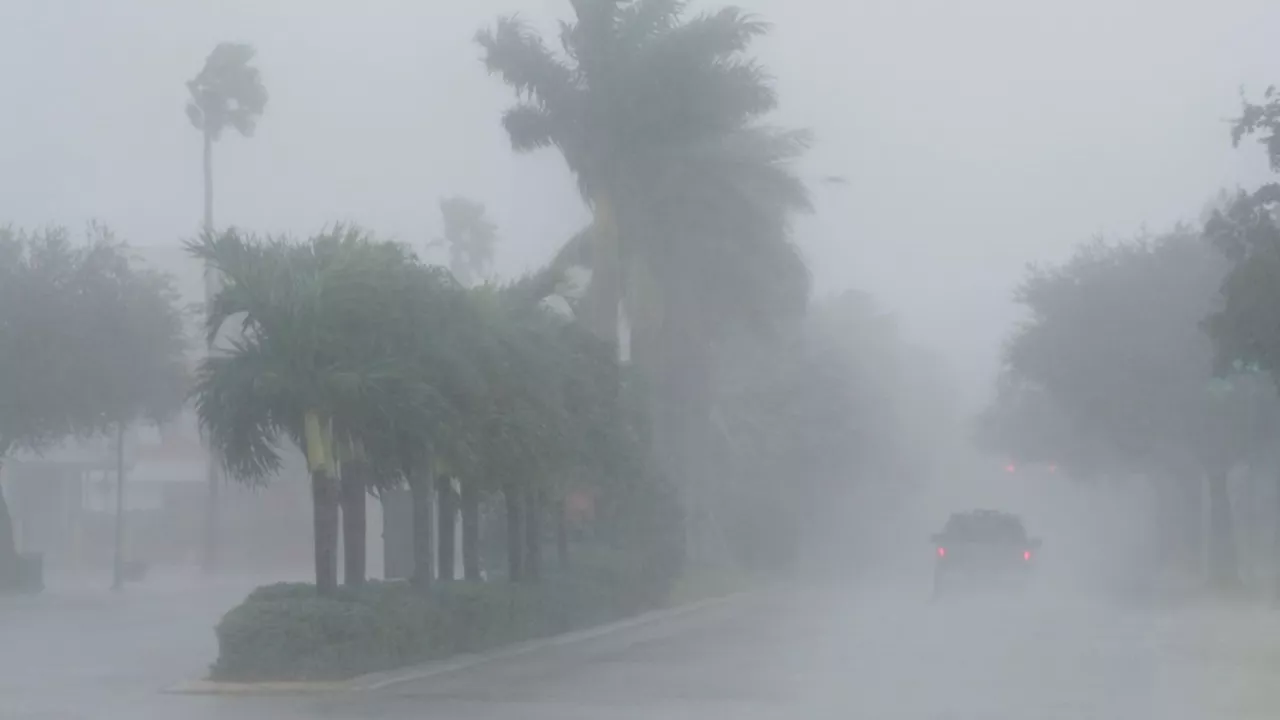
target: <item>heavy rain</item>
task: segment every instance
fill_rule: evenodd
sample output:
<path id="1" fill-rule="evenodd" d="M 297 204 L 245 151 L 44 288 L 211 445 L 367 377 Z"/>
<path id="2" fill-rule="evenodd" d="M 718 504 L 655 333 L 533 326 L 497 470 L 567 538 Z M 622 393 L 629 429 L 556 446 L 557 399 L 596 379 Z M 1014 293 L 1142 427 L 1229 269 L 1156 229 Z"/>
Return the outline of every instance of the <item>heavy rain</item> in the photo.
<path id="1" fill-rule="evenodd" d="M 0 8 L 0 466 L 0 720 L 572 719 L 1233 720 L 1280 718 L 1280 90 L 1280 5 L 1268 0 L 1203 3 L 976 0 L 188 0 L 3 0 Z"/>

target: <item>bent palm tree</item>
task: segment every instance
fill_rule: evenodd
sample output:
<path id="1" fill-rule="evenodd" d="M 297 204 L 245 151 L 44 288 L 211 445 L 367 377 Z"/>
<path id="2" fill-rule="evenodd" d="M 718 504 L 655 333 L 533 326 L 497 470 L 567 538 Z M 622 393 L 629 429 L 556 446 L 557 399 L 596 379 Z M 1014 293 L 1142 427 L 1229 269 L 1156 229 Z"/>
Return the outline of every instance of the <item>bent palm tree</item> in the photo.
<path id="1" fill-rule="evenodd" d="M 626 312 L 634 358 L 653 380 L 655 455 L 664 459 L 672 476 L 686 480 L 708 473 L 694 464 L 709 429 L 711 400 L 707 392 L 716 340 L 743 327 L 756 328 L 801 314 L 808 300 L 809 278 L 803 259 L 788 237 L 791 214 L 809 207 L 807 190 L 790 167 L 808 145 L 808 135 L 765 127 L 760 120 L 778 105 L 767 72 L 744 54 L 768 26 L 734 7 L 691 16 L 683 0 L 574 0 L 576 22 L 562 23 L 560 56 L 518 19 L 509 16 L 476 37 L 485 52 L 485 65 L 515 90 L 519 101 L 502 117 L 514 149 L 523 152 L 552 146 L 561 151 L 594 215 L 592 228 L 574 241 L 593 273 L 580 315 L 596 336 L 617 343 L 620 306 Z"/>
<path id="2" fill-rule="evenodd" d="M 203 233 L 214 233 L 212 147 L 227 127 L 233 127 L 244 137 L 252 136 L 258 118 L 264 111 L 268 96 L 259 72 L 251 63 L 256 51 L 248 44 L 220 43 L 208 56 L 201 71 L 186 84 L 190 96 L 186 108 L 186 114 L 193 127 L 201 132 L 203 143 L 203 176 L 204 186 Z M 204 546 L 204 562 L 206 570 L 212 569 L 215 561 L 218 482 L 217 459 L 210 456 L 208 472 L 209 494 L 207 501 Z M 206 265 L 204 275 L 206 308 L 219 290 L 221 279 Z M 211 351 L 215 337 L 211 337 L 209 347 Z"/>
<path id="3" fill-rule="evenodd" d="M 330 593 L 337 584 L 338 491 L 335 426 L 340 437 L 351 432 L 356 420 L 370 416 L 408 394 L 395 359 L 375 359 L 373 349 L 385 347 L 396 305 L 387 276 L 406 257 L 398 246 L 373 242 L 358 231 L 339 227 L 298 246 L 279 239 L 260 241 L 230 231 L 189 244 L 189 250 L 228 280 L 210 306 L 206 331 L 211 338 L 232 322 L 241 330 L 227 353 L 205 358 L 199 368 L 194 392 L 199 419 L 227 470 L 236 478 L 249 483 L 263 482 L 280 467 L 279 443 L 291 438 L 304 452 L 311 478 L 314 508 L 316 581 L 319 592 Z"/>
<path id="4" fill-rule="evenodd" d="M 720 201 L 690 217 L 691 203 L 681 203 L 679 221 L 690 231 L 695 220 L 724 217 L 726 201 L 739 210 L 808 207 L 805 187 L 785 167 L 806 144 L 803 133 L 781 133 L 758 125 L 758 120 L 776 107 L 776 97 L 764 69 L 743 55 L 753 40 L 767 32 L 767 25 L 733 7 L 687 18 L 687 2 L 676 0 L 576 0 L 576 22 L 562 24 L 561 41 L 566 55 L 558 56 L 519 19 L 509 16 L 478 36 L 488 69 L 504 78 L 521 99 L 502 118 L 514 148 L 521 152 L 554 146 L 562 152 L 594 214 L 588 261 L 593 273 L 584 315 L 589 326 L 604 339 L 616 338 L 618 305 L 626 295 L 629 317 L 640 311 L 636 276 L 643 266 L 662 267 L 666 249 L 647 222 L 699 186 Z M 727 258 L 722 250 L 711 254 L 716 263 Z"/>

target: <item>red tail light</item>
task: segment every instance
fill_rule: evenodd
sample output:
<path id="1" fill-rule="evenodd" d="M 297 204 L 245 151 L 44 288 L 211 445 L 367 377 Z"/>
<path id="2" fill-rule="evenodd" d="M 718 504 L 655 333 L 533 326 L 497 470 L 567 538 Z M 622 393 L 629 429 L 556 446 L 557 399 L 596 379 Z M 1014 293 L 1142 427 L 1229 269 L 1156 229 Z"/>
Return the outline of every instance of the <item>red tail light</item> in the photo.
<path id="1" fill-rule="evenodd" d="M 937 547 L 937 554 L 939 558 L 946 558 L 946 551 L 945 547 Z"/>
<path id="2" fill-rule="evenodd" d="M 1024 550 L 1023 557 L 1024 561 L 1030 561 L 1032 557 L 1032 552 L 1029 550 Z"/>

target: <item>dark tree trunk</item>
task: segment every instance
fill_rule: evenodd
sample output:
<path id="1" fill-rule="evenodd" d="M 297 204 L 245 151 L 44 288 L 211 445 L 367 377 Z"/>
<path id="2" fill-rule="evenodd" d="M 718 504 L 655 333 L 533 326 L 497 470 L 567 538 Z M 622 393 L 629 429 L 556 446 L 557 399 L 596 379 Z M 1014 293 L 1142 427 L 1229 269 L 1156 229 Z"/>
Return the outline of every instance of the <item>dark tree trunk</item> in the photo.
<path id="1" fill-rule="evenodd" d="M 339 494 L 338 482 L 330 473 L 321 470 L 312 472 L 314 550 L 315 570 L 317 592 L 322 595 L 332 594 L 337 589 L 337 549 L 339 533 Z"/>
<path id="2" fill-rule="evenodd" d="M 526 499 L 524 504 L 525 516 L 525 575 L 527 579 L 533 582 L 541 581 L 542 555 L 541 516 L 541 495 L 537 487 L 530 487 L 525 494 Z"/>
<path id="3" fill-rule="evenodd" d="M 18 586 L 18 561 L 16 548 L 15 529 L 9 507 L 4 497 L 3 488 L 0 486 L 0 591 Z"/>
<path id="4" fill-rule="evenodd" d="M 519 485 L 509 484 L 504 488 L 505 510 L 507 530 L 506 535 L 508 563 L 508 579 L 512 582 L 521 582 L 524 578 L 524 566 L 523 529 L 524 521 L 523 498 Z"/>
<path id="5" fill-rule="evenodd" d="M 424 590 L 430 588 L 434 578 L 433 557 L 433 548 L 432 495 L 434 491 L 434 484 L 429 473 L 423 473 L 410 483 L 410 487 L 413 510 L 413 525 L 414 569 L 411 581 L 414 587 Z"/>
<path id="6" fill-rule="evenodd" d="M 568 536 L 567 504 L 563 498 L 556 504 L 556 536 L 557 566 L 562 572 L 570 568 L 570 558 Z"/>
<path id="7" fill-rule="evenodd" d="M 362 586 L 366 579 L 367 549 L 367 467 L 362 461 L 350 461 L 341 466 L 341 484 L 342 530 L 344 557 L 344 581 L 347 586 Z"/>
<path id="8" fill-rule="evenodd" d="M 118 591 L 123 588 L 124 547 L 125 531 L 125 474 L 124 443 L 125 427 L 123 423 L 117 423 L 116 442 L 116 467 L 117 493 L 115 513 L 114 542 L 113 576 L 112 589 Z"/>
<path id="9" fill-rule="evenodd" d="M 1223 469 L 1215 471 L 1208 476 L 1209 490 L 1209 576 L 1211 585 L 1216 589 L 1229 590 L 1238 587 L 1240 582 L 1228 483 L 1228 470 Z"/>
<path id="10" fill-rule="evenodd" d="M 464 579 L 475 582 L 480 580 L 480 550 L 479 546 L 480 526 L 480 492 L 474 481 L 464 480 L 461 484 L 461 516 L 463 549 L 462 547 Z"/>
<path id="11" fill-rule="evenodd" d="M 1280 605 L 1280 472 L 1277 472 L 1275 479 L 1276 482 L 1274 504 L 1273 508 L 1274 512 L 1273 558 L 1272 561 L 1273 565 L 1276 569 L 1275 582 L 1275 595 L 1274 600 L 1277 605 Z"/>
<path id="12" fill-rule="evenodd" d="M 1207 548 L 1205 484 L 1203 473 L 1198 470 L 1187 470 L 1175 475 L 1175 506 L 1172 533 L 1176 567 L 1193 576 L 1199 576 L 1205 569 Z"/>
<path id="13" fill-rule="evenodd" d="M 457 499 L 450 476 L 441 475 L 437 480 L 438 516 L 439 523 L 438 564 L 438 573 L 441 580 L 454 580 L 455 572 Z"/>

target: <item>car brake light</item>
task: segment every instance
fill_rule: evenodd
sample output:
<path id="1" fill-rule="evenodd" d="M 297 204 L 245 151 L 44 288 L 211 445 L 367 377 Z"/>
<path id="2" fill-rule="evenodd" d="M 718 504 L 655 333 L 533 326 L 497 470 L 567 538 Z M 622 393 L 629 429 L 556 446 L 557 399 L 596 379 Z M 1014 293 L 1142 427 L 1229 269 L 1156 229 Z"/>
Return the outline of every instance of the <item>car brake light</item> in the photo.
<path id="1" fill-rule="evenodd" d="M 945 547 L 937 547 L 937 554 L 939 558 L 946 558 L 946 551 Z"/>
<path id="2" fill-rule="evenodd" d="M 1032 554 L 1030 550 L 1025 550 L 1023 554 L 1023 557 L 1024 561 L 1030 561 L 1032 556 Z"/>

